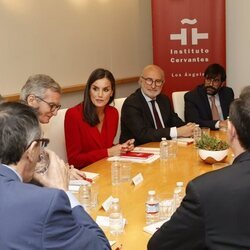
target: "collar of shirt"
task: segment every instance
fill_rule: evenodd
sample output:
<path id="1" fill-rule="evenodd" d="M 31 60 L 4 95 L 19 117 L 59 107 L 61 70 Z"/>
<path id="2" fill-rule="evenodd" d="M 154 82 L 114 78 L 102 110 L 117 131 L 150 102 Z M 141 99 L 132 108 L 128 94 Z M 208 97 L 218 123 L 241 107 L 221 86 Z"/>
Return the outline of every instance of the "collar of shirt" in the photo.
<path id="1" fill-rule="evenodd" d="M 141 92 L 147 102 L 148 103 L 153 100 L 157 100 L 156 99 L 152 99 L 146 95 L 144 93 L 141 88 Z"/>
<path id="2" fill-rule="evenodd" d="M 9 166 L 4 164 L 1 165 L 3 165 L 12 171 L 17 175 L 21 182 L 23 182 L 23 180 L 21 176 L 16 170 Z"/>

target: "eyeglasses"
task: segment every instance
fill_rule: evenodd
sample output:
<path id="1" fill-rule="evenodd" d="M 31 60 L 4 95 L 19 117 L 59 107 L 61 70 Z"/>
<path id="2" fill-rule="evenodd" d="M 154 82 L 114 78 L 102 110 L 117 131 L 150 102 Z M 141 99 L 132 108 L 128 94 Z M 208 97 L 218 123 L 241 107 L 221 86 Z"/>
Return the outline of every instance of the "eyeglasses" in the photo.
<path id="1" fill-rule="evenodd" d="M 51 113 L 52 112 L 59 110 L 61 107 L 61 105 L 58 105 L 54 103 L 48 102 L 38 96 L 35 96 L 35 98 L 39 99 L 39 100 L 44 102 L 45 103 L 49 105 Z"/>
<path id="2" fill-rule="evenodd" d="M 221 79 L 217 78 L 206 77 L 205 80 L 206 83 L 215 85 L 216 86 L 220 84 L 221 83 Z"/>
<path id="3" fill-rule="evenodd" d="M 39 139 L 36 139 L 30 142 L 30 143 L 27 147 L 27 149 L 30 147 L 33 142 L 35 142 L 40 143 L 40 147 L 44 148 L 45 147 L 49 144 L 49 139 L 47 138 L 43 138 Z"/>
<path id="4" fill-rule="evenodd" d="M 142 76 L 140 77 L 143 79 L 144 79 L 146 84 L 151 85 L 152 85 L 154 82 L 156 86 L 159 87 L 164 83 L 164 80 L 158 79 L 154 80 L 151 78 L 146 78 Z"/>

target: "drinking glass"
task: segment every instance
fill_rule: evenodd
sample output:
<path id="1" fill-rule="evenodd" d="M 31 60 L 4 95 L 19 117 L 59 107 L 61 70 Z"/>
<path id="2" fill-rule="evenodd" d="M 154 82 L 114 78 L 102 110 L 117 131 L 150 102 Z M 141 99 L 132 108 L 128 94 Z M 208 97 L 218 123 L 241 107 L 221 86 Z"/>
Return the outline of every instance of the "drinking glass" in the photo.
<path id="1" fill-rule="evenodd" d="M 159 203 L 159 212 L 160 220 L 164 220 L 170 218 L 172 215 L 174 211 L 174 207 L 173 194 L 169 193 L 161 193 L 158 195 Z"/>
<path id="2" fill-rule="evenodd" d="M 39 157 L 40 159 L 37 163 L 35 168 L 35 172 L 41 174 L 45 174 L 47 171 L 50 163 L 49 156 L 45 149 L 43 148 L 45 147 L 41 147 L 40 149 L 40 153 Z"/>
<path id="3" fill-rule="evenodd" d="M 168 144 L 168 156 L 171 157 L 176 157 L 178 149 L 177 140 L 167 140 Z"/>
<path id="4" fill-rule="evenodd" d="M 131 180 L 131 163 L 128 161 L 123 161 L 125 162 L 121 162 L 121 181 L 124 182 L 130 182 Z"/>

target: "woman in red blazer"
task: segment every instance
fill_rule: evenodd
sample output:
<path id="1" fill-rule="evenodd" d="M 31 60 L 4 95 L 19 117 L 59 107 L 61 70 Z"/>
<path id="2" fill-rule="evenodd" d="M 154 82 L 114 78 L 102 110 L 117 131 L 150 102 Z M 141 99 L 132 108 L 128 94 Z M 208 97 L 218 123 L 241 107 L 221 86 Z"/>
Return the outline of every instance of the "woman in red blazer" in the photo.
<path id="1" fill-rule="evenodd" d="M 129 140 L 122 144 L 112 145 L 117 131 L 119 115 L 117 109 L 109 105 L 109 104 L 113 102 L 115 93 L 115 80 L 111 72 L 100 68 L 93 71 L 88 79 L 84 94 L 84 101 L 74 107 L 68 109 L 65 116 L 65 135 L 67 155 L 69 164 L 73 165 L 79 169 L 103 158 L 118 155 L 122 152 L 131 151 L 134 147 L 134 139 Z"/>

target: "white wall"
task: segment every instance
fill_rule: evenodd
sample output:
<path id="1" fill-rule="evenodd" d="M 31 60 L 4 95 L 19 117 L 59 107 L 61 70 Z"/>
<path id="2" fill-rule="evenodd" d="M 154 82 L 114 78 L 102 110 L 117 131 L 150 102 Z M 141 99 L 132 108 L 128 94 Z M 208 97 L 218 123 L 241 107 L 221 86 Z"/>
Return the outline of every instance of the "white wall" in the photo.
<path id="1" fill-rule="evenodd" d="M 226 39 L 227 43 L 227 84 L 233 88 L 236 96 L 237 97 L 243 87 L 250 84 L 250 30 L 249 26 L 250 8 L 250 0 L 226 0 L 226 15 L 227 19 L 226 21 L 227 31 L 226 29 L 227 35 Z"/>
<path id="2" fill-rule="evenodd" d="M 0 93 L 4 95 L 18 93 L 28 76 L 35 73 L 46 73 L 51 75 L 63 86 L 81 83 L 86 81 L 90 72 L 97 67 L 107 67 L 113 72 L 116 78 L 121 78 L 139 75 L 142 68 L 147 64 L 152 63 L 151 4 L 151 0 L 128 0 L 124 1 L 110 0 L 17 0 L 0 0 L 0 28 L 1 32 L 0 45 Z M 233 88 L 237 97 L 244 85 L 250 85 L 249 75 L 250 41 L 249 19 L 250 13 L 250 0 L 226 0 L 227 50 L 227 84 Z M 63 106 L 71 106 L 82 100 L 82 93 L 65 94 L 62 101 Z M 127 96 L 137 88 L 137 83 L 117 86 L 117 97 Z"/>
<path id="3" fill-rule="evenodd" d="M 71 107 L 79 103 L 83 100 L 83 92 L 79 92 L 75 93 L 63 94 L 61 102 L 63 108 L 70 107 Z M 136 82 L 134 83 L 117 85 L 116 89 L 116 93 L 115 98 L 127 97 L 128 96 L 135 91 L 138 87 L 138 83 Z"/>
<path id="4" fill-rule="evenodd" d="M 129 0 L 123 1 L 109 0 L 0 0 L 0 29 L 1 33 L 0 40 L 0 94 L 9 95 L 18 93 L 30 74 L 43 73 L 50 75 L 64 87 L 85 82 L 92 71 L 99 66 L 111 70 L 116 79 L 137 76 L 145 64 L 152 63 L 151 4 L 150 0 Z"/>
<path id="5" fill-rule="evenodd" d="M 227 74 L 227 82 L 228 86 L 232 87 L 235 93 L 235 95 L 237 98 L 240 92 L 243 87 L 250 84 L 250 30 L 249 26 L 250 6 L 250 0 L 226 0 L 226 43 L 227 68 L 226 66 Z M 118 97 L 122 97 L 126 96 L 131 93 L 137 88 L 138 84 L 137 83 L 126 86 L 123 86 L 123 92 L 118 90 Z M 146 28 L 151 29 L 150 25 L 148 25 Z M 149 0 L 145 0 L 145 2 L 149 2 Z M 147 39 L 152 39 L 148 37 Z M 149 58 L 152 56 L 150 54 Z M 143 9 L 145 6 L 142 6 Z M 118 89 L 120 88 L 118 85 Z M 70 101 L 70 97 L 68 100 Z"/>

